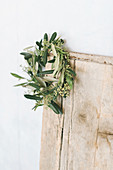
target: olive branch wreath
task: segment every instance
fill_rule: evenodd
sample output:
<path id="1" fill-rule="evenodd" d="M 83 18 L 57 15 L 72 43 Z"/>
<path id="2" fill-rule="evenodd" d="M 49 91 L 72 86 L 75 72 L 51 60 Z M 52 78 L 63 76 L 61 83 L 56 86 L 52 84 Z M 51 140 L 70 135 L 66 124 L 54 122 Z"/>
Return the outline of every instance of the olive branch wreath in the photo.
<path id="1" fill-rule="evenodd" d="M 35 107 L 34 105 L 33 110 L 37 110 L 37 107 L 45 105 L 52 109 L 56 114 L 61 114 L 63 113 L 62 109 L 63 108 L 58 105 L 57 101 L 57 97 L 60 96 L 61 98 L 65 98 L 70 95 L 69 94 L 69 93 L 73 86 L 74 78 L 76 75 L 75 71 L 72 70 L 70 63 L 70 57 L 69 53 L 64 46 L 64 40 L 59 37 L 57 39 L 57 34 L 58 33 L 54 32 L 49 39 L 47 33 L 44 34 L 44 38 L 39 41 L 36 41 L 36 45 L 24 49 L 25 52 L 19 53 L 24 56 L 24 58 L 27 62 L 27 66 L 23 67 L 23 71 L 24 71 L 29 75 L 29 79 L 25 78 L 24 77 L 14 73 L 11 73 L 11 75 L 19 79 L 20 80 L 25 80 L 27 81 L 20 84 L 15 85 L 15 87 L 20 86 L 30 89 L 29 91 L 28 89 L 28 94 L 24 94 L 24 96 L 28 99 L 35 100 L 36 102 Z M 51 69 L 47 70 L 46 69 L 46 65 L 47 63 L 51 63 Z M 50 60 L 50 56 L 52 57 Z"/>

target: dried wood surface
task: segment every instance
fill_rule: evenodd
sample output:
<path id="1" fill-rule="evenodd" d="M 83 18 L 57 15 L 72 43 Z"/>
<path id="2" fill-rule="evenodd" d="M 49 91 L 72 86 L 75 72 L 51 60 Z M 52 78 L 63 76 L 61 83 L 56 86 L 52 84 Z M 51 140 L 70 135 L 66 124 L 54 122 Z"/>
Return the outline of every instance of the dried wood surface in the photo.
<path id="1" fill-rule="evenodd" d="M 113 170 L 113 58 L 109 57 L 75 53 L 70 53 L 73 60 L 71 60 L 72 67 L 76 70 L 77 76 L 74 82 L 74 86 L 71 91 L 70 96 L 63 101 L 64 115 L 57 115 L 49 109 L 44 108 L 43 116 L 42 129 L 41 147 L 40 160 L 40 170 Z"/>

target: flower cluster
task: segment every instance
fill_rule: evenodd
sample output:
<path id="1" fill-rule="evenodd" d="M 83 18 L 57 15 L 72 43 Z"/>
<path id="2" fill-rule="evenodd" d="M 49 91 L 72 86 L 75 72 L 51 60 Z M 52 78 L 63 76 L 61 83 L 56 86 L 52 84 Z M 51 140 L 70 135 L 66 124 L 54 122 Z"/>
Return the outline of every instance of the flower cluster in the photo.
<path id="1" fill-rule="evenodd" d="M 59 96 L 66 98 L 68 95 L 69 97 L 70 87 L 68 83 L 66 83 L 62 85 L 58 84 L 56 90 L 54 92 L 55 96 L 61 95 Z"/>

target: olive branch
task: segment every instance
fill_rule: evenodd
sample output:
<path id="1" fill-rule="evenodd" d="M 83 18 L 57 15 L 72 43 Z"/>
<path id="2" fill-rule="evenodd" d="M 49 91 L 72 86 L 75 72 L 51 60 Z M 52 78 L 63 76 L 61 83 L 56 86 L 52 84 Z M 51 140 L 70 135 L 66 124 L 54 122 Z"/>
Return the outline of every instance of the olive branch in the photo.
<path id="1" fill-rule="evenodd" d="M 69 93 L 73 86 L 74 78 L 76 75 L 75 71 L 72 70 L 70 63 L 70 57 L 69 53 L 64 46 L 64 40 L 59 37 L 57 39 L 57 34 L 55 31 L 50 38 L 49 40 L 47 33 L 45 33 L 43 39 L 39 40 L 41 41 L 36 41 L 36 42 L 35 46 L 31 46 L 24 49 L 24 52 L 20 53 L 20 54 L 24 56 L 24 58 L 27 62 L 27 66 L 26 66 L 22 69 L 29 75 L 29 79 L 25 78 L 24 77 L 14 73 L 11 73 L 11 75 L 19 79 L 20 80 L 26 80 L 23 83 L 15 85 L 15 87 L 20 86 L 21 86 L 31 90 L 28 91 L 28 94 L 23 94 L 26 98 L 31 100 L 35 100 L 36 102 L 35 106 L 32 108 L 36 111 L 37 107 L 45 105 L 52 109 L 56 114 L 62 114 L 62 108 L 58 105 L 57 100 L 58 96 L 62 96 L 60 97 L 65 98 L 70 95 L 69 94 Z M 50 70 L 46 70 L 46 66 L 47 62 L 51 64 L 51 68 Z M 51 60 L 49 56 L 53 57 L 52 58 Z"/>

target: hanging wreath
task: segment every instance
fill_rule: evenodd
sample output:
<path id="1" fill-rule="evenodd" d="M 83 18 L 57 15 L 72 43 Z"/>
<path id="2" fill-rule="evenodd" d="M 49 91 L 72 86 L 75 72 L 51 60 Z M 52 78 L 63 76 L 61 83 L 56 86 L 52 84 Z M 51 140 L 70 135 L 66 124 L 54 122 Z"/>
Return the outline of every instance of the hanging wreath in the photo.
<path id="1" fill-rule="evenodd" d="M 70 65 L 70 57 L 69 53 L 64 47 L 64 40 L 59 37 L 57 39 L 57 34 L 58 33 L 54 32 L 49 40 L 48 37 L 47 33 L 44 34 L 44 38 L 40 41 L 36 41 L 36 45 L 28 48 L 24 49 L 25 52 L 19 53 L 24 56 L 24 58 L 27 62 L 27 66 L 22 69 L 29 75 L 29 79 L 25 78 L 24 77 L 14 73 L 11 73 L 12 75 L 20 80 L 20 79 L 27 80 L 23 83 L 15 85 L 16 87 L 19 86 L 25 87 L 30 89 L 27 94 L 23 95 L 28 99 L 35 100 L 36 102 L 35 106 L 32 108 L 35 110 L 40 106 L 46 105 L 52 109 L 56 114 L 63 114 L 62 109 L 57 103 L 57 97 L 60 96 L 65 99 L 69 94 L 69 93 L 73 86 L 74 76 L 75 78 L 76 74 L 72 69 Z M 51 63 L 51 70 L 46 70 L 46 65 L 47 63 Z"/>

